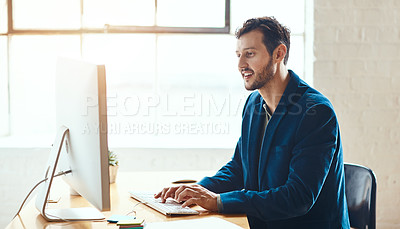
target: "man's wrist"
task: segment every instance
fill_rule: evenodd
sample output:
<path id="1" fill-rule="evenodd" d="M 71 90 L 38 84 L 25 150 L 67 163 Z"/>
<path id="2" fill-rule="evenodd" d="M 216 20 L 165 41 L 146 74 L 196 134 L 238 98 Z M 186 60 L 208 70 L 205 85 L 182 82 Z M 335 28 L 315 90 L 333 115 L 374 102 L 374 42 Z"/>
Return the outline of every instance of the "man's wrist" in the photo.
<path id="1" fill-rule="evenodd" d="M 217 194 L 217 208 L 219 213 L 223 212 L 223 205 L 221 199 L 220 194 Z"/>

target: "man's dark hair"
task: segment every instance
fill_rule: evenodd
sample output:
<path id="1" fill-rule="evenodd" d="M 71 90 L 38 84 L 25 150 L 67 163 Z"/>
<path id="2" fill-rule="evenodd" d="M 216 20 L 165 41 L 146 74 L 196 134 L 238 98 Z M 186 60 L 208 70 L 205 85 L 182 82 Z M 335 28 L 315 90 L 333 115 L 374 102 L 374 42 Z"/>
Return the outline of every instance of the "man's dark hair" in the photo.
<path id="1" fill-rule="evenodd" d="M 290 30 L 286 27 L 282 25 L 273 17 L 261 17 L 249 19 L 245 22 L 244 22 L 242 27 L 237 29 L 235 34 L 238 39 L 243 35 L 249 32 L 254 30 L 258 30 L 263 33 L 263 40 L 265 47 L 266 45 L 267 50 L 271 56 L 276 47 L 281 44 L 285 45 L 287 49 L 286 55 L 284 59 L 284 63 L 286 66 L 288 59 L 289 55 L 290 43 Z"/>

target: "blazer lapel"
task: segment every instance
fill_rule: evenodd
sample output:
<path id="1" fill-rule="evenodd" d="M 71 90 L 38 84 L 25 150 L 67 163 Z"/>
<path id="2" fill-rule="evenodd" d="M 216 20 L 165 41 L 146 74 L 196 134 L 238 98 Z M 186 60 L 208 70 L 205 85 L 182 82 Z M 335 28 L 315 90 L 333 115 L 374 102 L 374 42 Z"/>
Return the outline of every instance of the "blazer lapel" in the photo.
<path id="1" fill-rule="evenodd" d="M 249 174 L 252 178 L 247 180 L 251 182 L 250 187 L 246 187 L 256 191 L 258 184 L 258 168 L 257 163 L 259 160 L 260 148 L 261 146 L 260 141 L 262 141 L 261 137 L 262 131 L 262 127 L 264 123 L 264 114 L 262 104 L 263 99 L 260 96 L 260 102 L 256 103 L 252 112 L 250 123 L 248 131 L 249 135 L 248 138 L 248 142 L 247 151 Z"/>
<path id="2" fill-rule="evenodd" d="M 258 168 L 258 174 L 259 178 L 258 183 L 259 181 L 258 187 L 262 187 L 261 183 L 264 179 L 266 173 L 266 169 L 267 161 L 269 157 L 269 153 L 274 134 L 279 125 L 280 122 L 287 112 L 286 105 L 280 103 L 269 121 L 265 130 L 265 132 L 260 151 L 259 163 Z"/>
<path id="3" fill-rule="evenodd" d="M 291 78 L 276 109 L 268 123 L 265 132 L 260 151 L 259 163 L 258 168 L 258 187 L 262 187 L 261 182 L 263 182 L 266 174 L 267 169 L 266 167 L 268 160 L 272 142 L 274 137 L 275 132 L 279 126 L 279 124 L 282 119 L 287 113 L 287 107 L 292 104 L 289 101 L 289 97 L 293 95 L 298 90 L 300 80 L 299 77 L 290 70 L 289 69 L 289 74 Z"/>

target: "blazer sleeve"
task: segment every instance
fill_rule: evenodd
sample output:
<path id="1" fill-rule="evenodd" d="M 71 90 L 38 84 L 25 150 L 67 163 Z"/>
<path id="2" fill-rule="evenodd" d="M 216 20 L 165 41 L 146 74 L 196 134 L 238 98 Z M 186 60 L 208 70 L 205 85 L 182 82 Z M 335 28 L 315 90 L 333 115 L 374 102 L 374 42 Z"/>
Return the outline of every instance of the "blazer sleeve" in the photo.
<path id="1" fill-rule="evenodd" d="M 241 146 L 240 141 L 241 143 L 241 137 L 236 146 L 235 152 L 233 158 L 224 166 L 212 177 L 204 177 L 201 181 L 197 183 L 211 191 L 216 193 L 220 193 L 227 192 L 235 190 L 239 190 L 243 188 L 243 178 L 241 158 L 240 154 Z"/>
<path id="2" fill-rule="evenodd" d="M 292 157 L 289 163 L 289 173 L 288 178 L 285 184 L 268 190 L 262 191 L 239 190 L 223 193 L 220 195 L 223 206 L 223 213 L 245 213 L 269 221 L 290 218 L 306 214 L 311 208 L 316 201 L 319 194 L 323 186 L 330 169 L 331 163 L 336 151 L 339 132 L 337 120 L 333 110 L 329 104 L 315 104 L 303 113 L 300 123 L 294 125 L 299 126 L 294 130 L 295 138 L 295 142 L 292 149 Z"/>

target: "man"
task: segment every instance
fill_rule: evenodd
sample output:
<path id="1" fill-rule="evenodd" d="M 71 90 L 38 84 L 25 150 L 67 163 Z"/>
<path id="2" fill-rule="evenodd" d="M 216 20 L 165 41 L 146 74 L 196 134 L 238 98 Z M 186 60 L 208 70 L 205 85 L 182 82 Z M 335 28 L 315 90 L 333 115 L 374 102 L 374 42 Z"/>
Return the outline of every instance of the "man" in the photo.
<path id="1" fill-rule="evenodd" d="M 350 228 L 345 195 L 343 156 L 338 123 L 332 106 L 328 99 L 305 83 L 292 71 L 286 68 L 290 45 L 290 31 L 273 18 L 264 17 L 247 20 L 236 33 L 237 43 L 238 68 L 244 80 L 246 90 L 257 90 L 248 97 L 243 112 L 241 136 L 237 144 L 233 158 L 212 177 L 205 177 L 197 184 L 166 188 L 154 196 L 163 200 L 169 197 L 174 198 L 178 201 L 185 201 L 183 207 L 196 204 L 208 210 L 223 213 L 246 213 L 251 228 L 324 228 Z"/>

